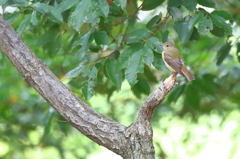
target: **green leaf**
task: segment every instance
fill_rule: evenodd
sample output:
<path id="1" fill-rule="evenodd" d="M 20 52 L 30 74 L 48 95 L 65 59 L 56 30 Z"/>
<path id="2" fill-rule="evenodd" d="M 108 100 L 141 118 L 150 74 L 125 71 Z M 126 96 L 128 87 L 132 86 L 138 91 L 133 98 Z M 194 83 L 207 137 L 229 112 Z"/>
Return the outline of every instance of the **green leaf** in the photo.
<path id="1" fill-rule="evenodd" d="M 82 36 L 79 38 L 80 39 L 76 41 L 72 44 L 71 51 L 77 46 L 80 45 L 82 46 L 87 44 L 92 33 L 90 32 L 85 33 L 83 36 Z"/>
<path id="2" fill-rule="evenodd" d="M 16 18 L 20 16 L 21 12 L 17 11 L 16 11 L 12 13 L 4 13 L 3 15 L 4 17 L 8 22 L 9 23 L 11 24 Z"/>
<path id="3" fill-rule="evenodd" d="M 123 11 L 123 12 L 127 13 L 126 8 L 127 0 L 114 0 L 114 2 L 117 6 L 120 5 Z"/>
<path id="4" fill-rule="evenodd" d="M 74 28 L 72 29 L 74 29 L 79 32 L 81 27 L 88 19 L 88 14 L 93 11 L 91 9 L 91 4 L 89 3 L 92 3 L 88 0 L 83 0 L 81 1 L 80 1 L 74 11 L 71 15 L 69 21 L 69 26 Z"/>
<path id="5" fill-rule="evenodd" d="M 43 3 L 38 2 L 36 3 L 35 3 L 32 5 L 35 10 L 41 13 L 45 13 L 49 12 L 49 6 L 48 5 Z"/>
<path id="6" fill-rule="evenodd" d="M 137 42 L 137 41 L 146 39 L 146 38 L 150 36 L 151 32 L 146 28 L 143 28 L 135 30 L 128 35 L 127 43 Z"/>
<path id="7" fill-rule="evenodd" d="M 145 0 L 141 9 L 142 10 L 152 10 L 156 8 L 162 4 L 165 0 L 156 0 L 158 1 L 154 0 L 146 0 L 146 2 Z"/>
<path id="8" fill-rule="evenodd" d="M 196 14 L 192 17 L 191 18 L 189 21 L 188 28 L 190 30 L 197 24 L 204 15 L 204 12 L 202 11 L 198 11 L 197 14 Z"/>
<path id="9" fill-rule="evenodd" d="M 67 78 L 73 78 L 78 76 L 82 71 L 85 66 L 85 63 L 88 61 L 86 60 L 81 62 L 80 62 L 78 66 L 72 70 L 68 72 L 65 76 Z"/>
<path id="10" fill-rule="evenodd" d="M 231 24 L 226 23 L 224 18 L 221 17 L 217 15 L 210 15 L 210 17 L 212 20 L 212 22 L 221 28 L 223 28 L 226 32 L 227 35 L 232 35 L 232 31 Z"/>
<path id="11" fill-rule="evenodd" d="M 134 54 L 130 57 L 127 67 L 125 74 L 125 76 L 130 85 L 132 86 L 136 84 L 138 80 L 137 79 L 137 73 L 142 73 L 144 68 L 143 61 L 143 54 L 144 54 L 143 50 L 139 50 L 138 52 L 134 52 Z"/>
<path id="12" fill-rule="evenodd" d="M 106 63 L 106 71 L 108 76 L 112 82 L 114 86 L 116 86 L 119 90 L 121 87 L 122 82 L 123 78 L 123 75 L 121 70 L 119 71 L 117 71 L 117 61 L 114 59 L 108 59 Z"/>
<path id="13" fill-rule="evenodd" d="M 144 63 L 150 67 L 154 59 L 154 55 L 153 52 L 149 47 L 145 46 L 146 47 L 142 47 L 144 48 L 142 49 L 144 53 L 143 56 Z"/>
<path id="14" fill-rule="evenodd" d="M 81 84 L 82 90 L 82 92 L 84 96 L 87 100 L 90 100 L 93 95 L 95 94 L 95 92 L 93 88 L 96 84 L 95 82 L 90 80 L 91 81 L 85 81 Z"/>
<path id="15" fill-rule="evenodd" d="M 198 89 L 199 90 L 200 90 L 205 93 L 209 95 L 215 96 L 215 91 L 214 93 L 213 87 L 211 81 L 209 81 L 206 79 L 197 79 L 193 81 L 193 83 Z"/>
<path id="16" fill-rule="evenodd" d="M 225 11 L 221 10 L 216 10 L 210 13 L 213 15 L 217 15 L 225 19 L 226 20 L 232 20 L 233 18 L 231 14 Z"/>
<path id="17" fill-rule="evenodd" d="M 77 0 L 65 0 L 61 2 L 57 7 L 60 12 L 62 12 L 66 10 L 71 8 L 73 6 L 79 1 Z"/>
<path id="18" fill-rule="evenodd" d="M 9 0 L 1 0 L 0 2 L 0 6 L 1 6 Z"/>
<path id="19" fill-rule="evenodd" d="M 193 11 L 196 10 L 197 2 L 197 0 L 184 0 L 184 4 L 183 4 L 189 11 Z"/>
<path id="20" fill-rule="evenodd" d="M 19 7 L 24 7 L 28 6 L 28 1 L 24 0 L 8 0 L 5 4 L 6 6 Z M 5 1 L 6 0 L 2 1 L 5 2 Z"/>
<path id="21" fill-rule="evenodd" d="M 17 29 L 18 30 L 16 30 L 19 35 L 21 35 L 24 30 L 27 30 L 27 26 L 28 27 L 30 23 L 31 15 L 30 14 L 24 17 L 24 18 Z"/>
<path id="22" fill-rule="evenodd" d="M 163 49 L 160 42 L 159 42 L 158 38 L 154 37 L 152 37 L 148 39 L 147 43 L 150 48 L 159 53 L 161 53 Z"/>
<path id="23" fill-rule="evenodd" d="M 109 6 L 106 0 L 90 0 L 94 10 L 96 10 L 97 13 L 105 18 L 107 18 L 107 17 L 109 13 Z"/>
<path id="24" fill-rule="evenodd" d="M 199 40 L 200 38 L 200 36 L 197 29 L 196 28 L 195 26 L 193 29 L 193 32 L 189 40 L 191 41 L 194 40 Z"/>
<path id="25" fill-rule="evenodd" d="M 33 25 L 37 25 L 38 24 L 37 13 L 36 11 L 33 11 L 31 15 L 31 17 L 30 21 Z"/>
<path id="26" fill-rule="evenodd" d="M 185 21 L 183 22 L 178 22 L 174 23 L 174 28 L 177 33 L 178 33 L 178 37 L 183 44 L 184 44 L 189 40 L 192 33 L 193 29 L 190 30 L 188 29 L 189 21 Z"/>
<path id="27" fill-rule="evenodd" d="M 208 34 L 210 30 L 211 30 L 213 29 L 213 25 L 211 20 L 206 17 L 205 17 L 201 18 L 201 19 L 198 26 L 198 32 L 204 35 Z"/>
<path id="28" fill-rule="evenodd" d="M 218 25 L 213 24 L 213 28 L 210 32 L 214 35 L 220 37 L 224 37 L 225 31 L 224 29 L 217 26 Z"/>
<path id="29" fill-rule="evenodd" d="M 185 100 L 187 103 L 196 109 L 199 109 L 200 102 L 200 98 L 199 91 L 195 86 L 194 84 L 190 84 L 192 85 L 188 85 L 188 86 L 184 93 L 186 95 Z"/>
<path id="30" fill-rule="evenodd" d="M 152 92 L 150 92 L 151 89 L 149 84 L 147 80 L 143 75 L 139 75 L 137 79 L 138 79 L 138 81 L 132 88 L 133 93 L 139 98 L 141 98 L 141 94 L 143 93 L 147 95 L 148 95 Z"/>
<path id="31" fill-rule="evenodd" d="M 122 52 L 117 60 L 118 61 L 117 66 L 117 71 L 127 67 L 128 62 L 133 53 L 137 52 L 138 51 L 142 48 L 142 44 L 138 44 L 140 43 L 132 45 L 126 49 Z"/>
<path id="32" fill-rule="evenodd" d="M 108 36 L 106 32 L 105 31 L 101 31 L 95 30 L 93 34 L 93 36 L 95 40 L 95 42 L 99 45 L 107 45 L 108 43 Z"/>
<path id="33" fill-rule="evenodd" d="M 162 59 L 162 54 L 156 53 L 154 53 L 154 59 L 153 63 L 152 63 L 154 67 L 158 70 L 162 70 L 162 69 L 164 66 L 165 68 L 164 63 Z"/>
<path id="34" fill-rule="evenodd" d="M 168 0 L 168 7 L 177 7 L 182 5 L 183 4 L 183 0 Z"/>
<path id="35" fill-rule="evenodd" d="M 181 96 L 183 93 L 186 86 L 187 85 L 181 85 L 178 87 L 174 88 L 168 96 L 167 100 L 171 102 L 177 102 L 178 98 L 181 97 Z"/>
<path id="36" fill-rule="evenodd" d="M 181 10 L 175 7 L 171 7 L 170 10 L 170 14 L 172 15 L 173 19 L 176 19 L 174 20 L 178 21 L 182 20 L 183 16 L 181 11 L 179 11 Z"/>
<path id="37" fill-rule="evenodd" d="M 164 43 L 168 41 L 168 39 L 169 31 L 167 30 L 165 30 L 162 35 L 162 42 Z"/>
<path id="38" fill-rule="evenodd" d="M 199 2 L 197 3 L 203 6 L 205 6 L 211 8 L 215 8 L 215 2 L 212 0 L 196 0 Z"/>
<path id="39" fill-rule="evenodd" d="M 147 28 L 151 28 L 152 27 L 156 24 L 161 20 L 161 16 L 157 15 L 155 15 L 146 25 Z"/>
<path id="40" fill-rule="evenodd" d="M 229 54 L 231 48 L 231 44 L 229 43 L 227 43 L 223 46 L 222 46 L 218 52 L 216 59 L 217 57 L 217 63 L 215 64 L 220 65 L 223 61 Z"/>
<path id="41" fill-rule="evenodd" d="M 98 70 L 96 66 L 96 65 L 91 66 L 93 67 L 85 67 L 82 74 L 83 77 L 87 77 L 89 80 L 96 81 L 98 72 Z"/>
<path id="42" fill-rule="evenodd" d="M 240 61 L 240 43 L 237 43 L 237 48 L 236 55 L 239 63 Z"/>
<path id="43" fill-rule="evenodd" d="M 49 15 L 48 16 L 50 19 L 51 20 L 54 22 L 60 23 L 64 21 L 63 20 L 61 13 L 57 8 L 52 6 L 48 6 L 49 8 Z"/>

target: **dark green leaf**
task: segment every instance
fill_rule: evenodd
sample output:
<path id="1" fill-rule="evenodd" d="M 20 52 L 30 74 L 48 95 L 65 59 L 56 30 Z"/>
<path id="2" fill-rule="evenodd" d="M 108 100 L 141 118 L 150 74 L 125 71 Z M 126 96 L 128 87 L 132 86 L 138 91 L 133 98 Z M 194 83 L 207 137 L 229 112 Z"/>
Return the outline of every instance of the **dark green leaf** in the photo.
<path id="1" fill-rule="evenodd" d="M 133 93 L 139 98 L 141 98 L 141 94 L 143 93 L 147 95 L 151 94 L 150 93 L 150 86 L 147 80 L 143 75 L 139 75 L 137 79 L 138 79 L 138 81 L 132 88 Z"/>
<path id="2" fill-rule="evenodd" d="M 182 5 L 183 4 L 183 0 L 168 0 L 168 7 L 177 7 Z"/>
<path id="3" fill-rule="evenodd" d="M 127 13 L 126 8 L 127 0 L 114 0 L 114 2 L 116 5 L 120 5 L 122 9 L 125 13 Z"/>
<path id="4" fill-rule="evenodd" d="M 96 81 L 98 70 L 96 66 L 96 65 L 91 66 L 93 67 L 85 67 L 82 74 L 83 77 L 87 77 L 90 81 L 91 78 L 92 81 Z"/>
<path id="5" fill-rule="evenodd" d="M 214 92 L 212 84 L 211 86 L 211 81 L 209 81 L 205 79 L 197 79 L 193 81 L 193 83 L 196 87 L 199 91 L 200 90 L 205 93 L 210 95 L 215 96 L 215 92 Z"/>
<path id="6" fill-rule="evenodd" d="M 197 3 L 203 6 L 205 6 L 211 8 L 215 8 L 215 2 L 212 0 L 196 0 L 199 2 Z"/>
<path id="7" fill-rule="evenodd" d="M 51 21 L 59 23 L 63 22 L 63 19 L 61 13 L 57 8 L 52 6 L 48 6 L 49 8 L 49 16 L 50 20 L 53 20 Z"/>
<path id="8" fill-rule="evenodd" d="M 187 21 L 183 21 L 185 22 L 178 22 L 174 23 L 174 28 L 177 33 L 178 33 L 178 37 L 183 44 L 187 42 L 189 40 L 192 33 L 193 29 L 189 30 L 188 28 L 189 22 Z"/>
<path id="9" fill-rule="evenodd" d="M 27 30 L 27 26 L 28 27 L 30 23 L 31 15 L 29 15 L 25 16 L 25 17 L 20 24 L 16 31 L 17 31 L 17 32 L 20 36 L 24 30 Z"/>
<path id="10" fill-rule="evenodd" d="M 222 28 L 225 30 L 227 35 L 232 35 L 232 31 L 231 24 L 226 23 L 224 18 L 220 17 L 222 16 L 214 15 L 210 15 L 210 19 L 211 18 L 213 23 Z"/>
<path id="11" fill-rule="evenodd" d="M 168 39 L 169 31 L 167 30 L 165 30 L 162 35 L 162 43 L 164 43 L 168 41 Z"/>
<path id="12" fill-rule="evenodd" d="M 192 84 L 190 85 L 188 85 L 188 86 L 184 93 L 186 95 L 185 100 L 187 103 L 196 109 L 199 109 L 200 101 L 200 97 L 199 93 L 200 91 Z"/>
<path id="13" fill-rule="evenodd" d="M 130 85 L 132 86 L 136 84 L 138 80 L 137 79 L 137 73 L 142 73 L 143 71 L 144 66 L 143 61 L 143 54 L 144 54 L 143 50 L 138 50 L 140 51 L 136 52 L 130 57 L 127 67 L 125 74 L 125 76 Z"/>
<path id="14" fill-rule="evenodd" d="M 121 88 L 122 81 L 123 79 L 123 75 L 121 70 L 119 71 L 117 71 L 117 61 L 114 59 L 108 59 L 108 61 L 106 63 L 106 71 L 108 76 L 114 85 L 115 86 L 119 89 Z"/>
<path id="15" fill-rule="evenodd" d="M 172 15 L 173 19 L 176 19 L 174 20 L 178 21 L 182 20 L 183 16 L 181 11 L 179 11 L 181 10 L 175 7 L 171 7 L 170 10 L 170 14 Z"/>
<path id="16" fill-rule="evenodd" d="M 82 46 L 87 44 L 92 33 L 90 32 L 85 33 L 81 38 L 78 38 L 80 39 L 76 41 L 72 44 L 71 51 L 77 46 L 80 45 Z"/>
<path id="17" fill-rule="evenodd" d="M 198 32 L 201 34 L 205 35 L 209 33 L 209 31 L 213 29 L 213 25 L 211 20 L 206 17 L 202 17 L 204 18 L 201 18 L 198 26 Z"/>
<path id="18" fill-rule="evenodd" d="M 196 28 L 195 26 L 193 29 L 193 32 L 189 40 L 191 41 L 194 40 L 199 40 L 200 38 L 200 36 L 197 29 Z"/>
<path id="19" fill-rule="evenodd" d="M 79 1 L 77 0 L 65 0 L 61 2 L 57 7 L 60 12 L 62 12 L 66 10 L 71 8 L 73 6 Z"/>
<path id="20" fill-rule="evenodd" d="M 177 102 L 178 98 L 181 97 L 182 94 L 185 88 L 185 85 L 180 85 L 182 86 L 179 86 L 173 89 L 169 95 L 167 99 L 169 100 L 167 101 L 173 102 Z"/>
<path id="21" fill-rule="evenodd" d="M 197 4 L 197 0 L 184 0 L 184 4 L 183 5 L 190 11 L 194 11 L 196 8 Z"/>
<path id="22" fill-rule="evenodd" d="M 189 21 L 188 28 L 190 30 L 198 23 L 203 16 L 204 14 L 204 12 L 200 11 L 198 11 L 197 14 L 196 14 L 192 17 L 191 18 Z"/>
<path id="23" fill-rule="evenodd" d="M 224 29 L 217 26 L 218 25 L 213 24 L 213 28 L 210 32 L 214 35 L 219 37 L 223 37 L 225 33 L 225 30 Z"/>
<path id="24" fill-rule="evenodd" d="M 91 4 L 90 0 L 84 0 L 80 1 L 74 11 L 71 15 L 69 21 L 69 26 L 73 27 L 75 30 L 79 32 L 81 27 L 88 19 L 88 14 L 93 11 L 91 11 Z"/>
<path id="25" fill-rule="evenodd" d="M 161 20 L 161 16 L 157 15 L 155 15 L 146 25 L 147 28 L 150 28 L 154 26 L 155 24 Z"/>
<path id="26" fill-rule="evenodd" d="M 105 31 L 101 31 L 95 30 L 93 34 L 93 36 L 95 40 L 95 42 L 99 45 L 107 45 L 108 43 L 108 36 L 106 32 Z"/>
<path id="27" fill-rule="evenodd" d="M 223 61 L 229 54 L 231 47 L 230 43 L 227 43 L 223 46 L 222 46 L 218 52 L 217 57 L 217 63 L 215 64 L 220 65 Z"/>
<path id="28" fill-rule="evenodd" d="M 158 70 L 162 70 L 163 68 L 164 66 L 165 68 L 164 63 L 162 59 L 162 54 L 156 53 L 154 53 L 154 59 L 153 63 L 152 63 L 154 67 Z"/>
<path id="29" fill-rule="evenodd" d="M 85 63 L 88 61 L 86 60 L 81 62 L 80 62 L 78 66 L 72 70 L 68 72 L 65 76 L 67 78 L 73 78 L 78 76 L 82 71 L 85 66 Z"/>
<path id="30" fill-rule="evenodd" d="M 37 15 L 36 11 L 33 11 L 31 15 L 31 17 L 30 21 L 33 25 L 37 25 L 38 23 Z"/>
<path id="31" fill-rule="evenodd" d="M 95 82 L 90 80 L 91 81 L 85 81 L 83 82 L 81 88 L 82 86 L 82 92 L 84 96 L 87 100 L 91 99 L 91 98 L 95 93 L 94 89 L 92 88 L 97 84 Z"/>
<path id="32" fill-rule="evenodd" d="M 11 13 L 4 13 L 3 15 L 6 20 L 11 24 L 17 17 L 20 17 L 18 16 L 22 13 L 20 12 L 16 12 L 18 11 Z"/>
<path id="33" fill-rule="evenodd" d="M 154 9 L 162 4 L 165 0 L 156 0 L 158 1 L 154 0 L 146 0 L 146 2 L 145 0 L 141 9 L 144 10 L 150 10 Z"/>
<path id="34" fill-rule="evenodd" d="M 109 6 L 106 0 L 91 0 L 91 4 L 92 4 L 94 11 L 95 9 L 97 13 L 105 18 L 107 18 L 107 17 L 109 13 Z"/>
<path id="35" fill-rule="evenodd" d="M 140 44 L 135 44 L 133 45 L 132 45 L 123 51 L 120 55 L 117 61 L 118 61 L 117 66 L 117 70 L 120 70 L 127 67 L 128 62 L 133 53 L 137 52 L 138 51 L 142 48 L 142 45 Z"/>
<path id="36" fill-rule="evenodd" d="M 221 10 L 216 10 L 210 13 L 213 15 L 217 15 L 225 19 L 226 20 L 232 20 L 233 18 L 231 14 L 225 11 Z"/>
<path id="37" fill-rule="evenodd" d="M 5 4 L 6 6 L 19 7 L 24 7 L 28 6 L 28 1 L 24 0 L 8 0 Z M 2 1 L 5 2 L 5 1 L 6 0 Z"/>
<path id="38" fill-rule="evenodd" d="M 143 56 L 144 63 L 150 67 L 154 59 L 154 55 L 153 52 L 149 47 L 145 46 L 146 47 L 142 47 L 144 48 L 142 49 L 144 53 Z"/>
<path id="39" fill-rule="evenodd" d="M 49 12 L 49 6 L 48 5 L 43 3 L 38 2 L 36 3 L 35 3 L 32 5 L 35 10 L 41 13 L 45 13 Z"/>
<path id="40" fill-rule="evenodd" d="M 152 37 L 148 39 L 148 46 L 155 51 L 159 53 L 163 52 L 162 51 L 162 47 L 161 44 L 158 39 L 159 38 L 153 37 Z"/>
<path id="41" fill-rule="evenodd" d="M 142 29 L 138 29 L 132 32 L 128 35 L 127 43 L 137 42 L 137 41 L 146 39 L 146 38 L 150 36 L 151 32 L 146 28 L 140 28 Z"/>

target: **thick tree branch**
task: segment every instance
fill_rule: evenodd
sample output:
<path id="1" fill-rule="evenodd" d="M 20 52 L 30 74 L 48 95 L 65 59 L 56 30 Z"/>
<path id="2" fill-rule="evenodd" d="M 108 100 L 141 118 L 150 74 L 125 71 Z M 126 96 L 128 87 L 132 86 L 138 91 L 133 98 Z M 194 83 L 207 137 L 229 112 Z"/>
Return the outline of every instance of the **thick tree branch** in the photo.
<path id="1" fill-rule="evenodd" d="M 149 122 L 151 118 L 154 108 L 162 102 L 171 89 L 176 83 L 175 79 L 177 74 L 174 74 L 160 83 L 160 86 L 153 92 L 149 96 L 140 109 L 138 116 L 134 123 L 128 127 L 126 127 L 108 118 L 94 110 L 85 103 L 79 99 L 64 85 L 58 79 L 41 60 L 36 57 L 18 36 L 16 33 L 0 14 L 0 48 L 23 76 L 26 82 L 31 86 L 51 105 L 73 126 L 85 135 L 97 143 L 109 149 L 127 159 L 154 159 L 154 149 L 152 141 L 152 128 Z"/>

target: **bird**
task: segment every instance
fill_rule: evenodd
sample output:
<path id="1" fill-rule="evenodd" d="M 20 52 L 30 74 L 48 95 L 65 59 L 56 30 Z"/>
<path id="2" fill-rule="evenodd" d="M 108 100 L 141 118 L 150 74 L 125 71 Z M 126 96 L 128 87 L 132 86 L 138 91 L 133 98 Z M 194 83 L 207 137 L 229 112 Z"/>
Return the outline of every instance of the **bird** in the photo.
<path id="1" fill-rule="evenodd" d="M 187 78 L 189 82 L 195 79 L 194 77 L 187 68 L 185 64 L 184 60 L 181 56 L 179 51 L 173 42 L 166 42 L 160 45 L 164 46 L 163 47 L 162 58 L 164 62 L 168 69 L 172 71 L 172 72 L 176 72 L 181 75 Z"/>

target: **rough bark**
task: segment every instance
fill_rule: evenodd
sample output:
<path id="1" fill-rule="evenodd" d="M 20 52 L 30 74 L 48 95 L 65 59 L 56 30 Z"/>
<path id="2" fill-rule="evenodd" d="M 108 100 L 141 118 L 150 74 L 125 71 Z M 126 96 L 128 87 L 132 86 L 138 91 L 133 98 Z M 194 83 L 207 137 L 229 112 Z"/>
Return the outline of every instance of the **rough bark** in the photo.
<path id="1" fill-rule="evenodd" d="M 160 83 L 159 87 L 152 93 L 149 96 L 140 109 L 137 118 L 131 126 L 126 127 L 108 118 L 94 110 L 78 98 L 63 84 L 57 78 L 41 60 L 37 58 L 18 36 L 12 28 L 4 19 L 0 14 L 0 48 L 22 75 L 27 83 L 31 86 L 51 105 L 73 126 L 86 136 L 95 142 L 109 149 L 127 159 L 154 159 L 154 149 L 152 141 L 152 134 L 153 136 L 152 128 L 149 122 L 151 118 L 154 108 L 162 102 L 170 90 L 176 83 L 175 79 L 177 75 L 172 75 L 167 79 Z"/>

